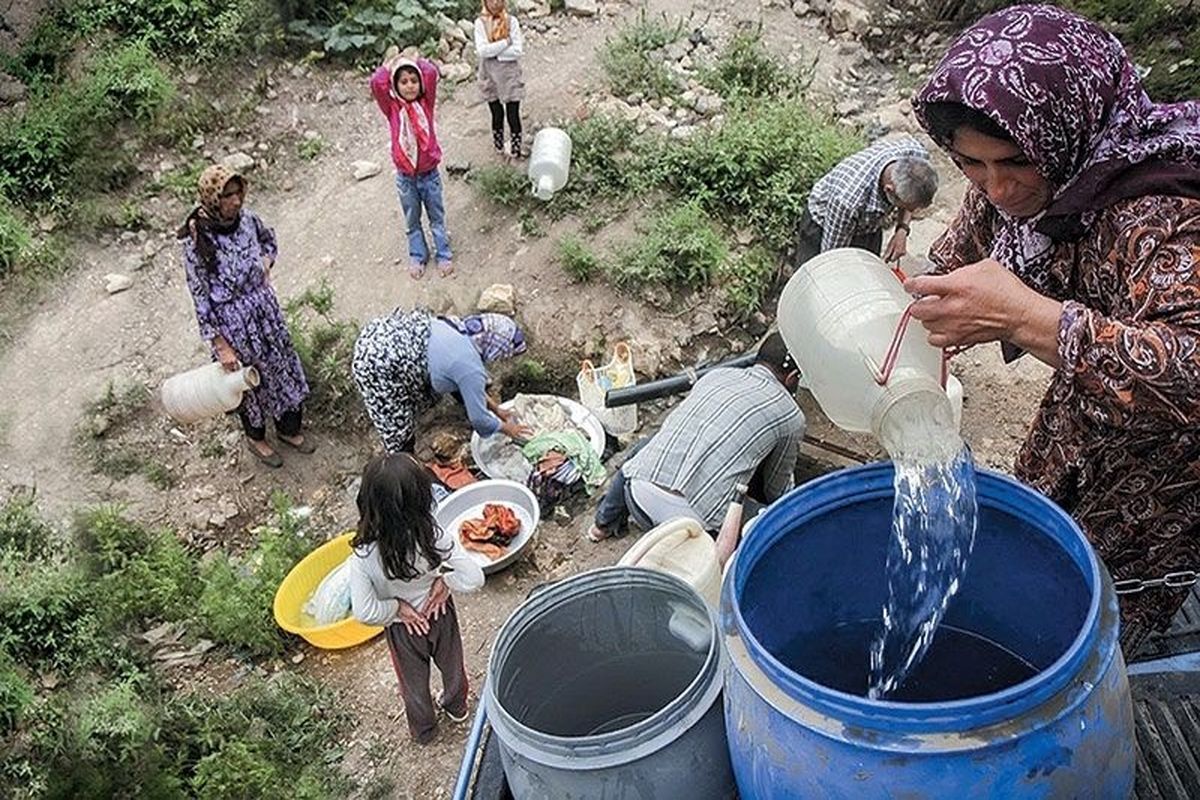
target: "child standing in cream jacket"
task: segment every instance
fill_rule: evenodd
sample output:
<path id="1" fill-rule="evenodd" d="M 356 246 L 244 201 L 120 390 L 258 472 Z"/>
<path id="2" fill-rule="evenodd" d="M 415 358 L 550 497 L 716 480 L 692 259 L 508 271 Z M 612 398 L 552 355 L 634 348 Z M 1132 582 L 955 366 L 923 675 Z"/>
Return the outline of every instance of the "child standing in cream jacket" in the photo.
<path id="1" fill-rule="evenodd" d="M 520 103 L 524 97 L 524 81 L 519 59 L 523 54 L 523 38 L 517 18 L 508 12 L 505 0 L 484 0 L 480 15 L 474 23 L 474 40 L 478 58 L 478 81 L 483 98 L 488 104 L 491 115 L 491 125 L 494 147 L 501 154 L 505 154 L 504 123 L 507 118 L 511 140 L 511 155 L 514 159 L 522 157 L 522 126 L 520 116 Z"/>

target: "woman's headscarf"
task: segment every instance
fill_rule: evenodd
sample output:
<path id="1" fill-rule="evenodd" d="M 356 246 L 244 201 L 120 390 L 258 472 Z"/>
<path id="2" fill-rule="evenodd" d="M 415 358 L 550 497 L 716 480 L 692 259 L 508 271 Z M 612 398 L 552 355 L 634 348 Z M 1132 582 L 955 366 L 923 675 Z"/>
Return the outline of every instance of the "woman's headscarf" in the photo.
<path id="1" fill-rule="evenodd" d="M 410 59 L 398 59 L 391 67 L 389 82 L 391 96 L 399 102 L 398 125 L 398 140 L 402 155 L 408 162 L 408 172 L 415 173 L 420 151 L 427 148 L 430 135 L 430 124 L 423 104 L 417 101 L 409 102 L 404 100 L 396 90 L 396 78 L 400 69 L 407 68 L 416 72 L 423 93 L 423 78 L 417 63 Z M 416 100 L 421 99 L 419 94 Z"/>
<path id="2" fill-rule="evenodd" d="M 179 239 L 189 238 L 193 240 L 201 265 L 210 273 L 215 271 L 215 245 L 212 240 L 213 233 L 227 233 L 236 228 L 240 220 L 240 215 L 231 221 L 222 220 L 220 214 L 220 197 L 226 185 L 234 178 L 240 182 L 243 201 L 247 190 L 247 182 L 243 176 L 221 163 L 207 167 L 202 173 L 197 184 L 198 205 L 192 209 L 177 233 Z"/>
<path id="3" fill-rule="evenodd" d="M 502 6 L 501 11 L 497 14 L 493 14 L 489 8 L 487 0 L 482 0 L 481 9 L 481 17 L 490 42 L 494 42 L 509 38 L 509 21 L 506 2 Z"/>
<path id="4" fill-rule="evenodd" d="M 1159 194 L 1200 197 L 1200 101 L 1158 105 L 1150 100 L 1120 42 L 1091 21 L 1053 6 L 1024 5 L 1011 7 L 981 18 L 953 43 L 914 102 L 914 111 L 924 127 L 929 128 L 924 112 L 929 103 L 956 102 L 982 112 L 1005 130 L 1052 187 L 1052 202 L 1041 214 L 1029 219 L 1014 219 L 997 210 L 1001 223 L 991 255 L 1026 279 L 1047 263 L 1052 240 L 1075 237 L 1091 222 L 1092 214 L 1130 197 Z M 951 141 L 941 140 L 938 145 L 950 150 Z"/>
<path id="5" fill-rule="evenodd" d="M 489 363 L 499 359 L 511 357 L 525 352 L 526 346 L 524 335 L 514 320 L 506 315 L 495 313 L 481 313 L 461 318 L 450 316 L 442 318 L 452 326 L 470 339 L 484 362 Z"/>

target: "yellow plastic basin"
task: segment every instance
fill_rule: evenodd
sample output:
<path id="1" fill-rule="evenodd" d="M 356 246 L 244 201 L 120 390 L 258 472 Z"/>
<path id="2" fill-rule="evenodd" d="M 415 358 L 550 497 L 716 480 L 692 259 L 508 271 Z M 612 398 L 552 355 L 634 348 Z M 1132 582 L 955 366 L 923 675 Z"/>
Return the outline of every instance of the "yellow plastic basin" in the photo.
<path id="1" fill-rule="evenodd" d="M 277 590 L 273 605 L 273 612 L 277 624 L 286 631 L 299 635 L 316 647 L 324 649 L 339 649 L 351 647 L 367 641 L 382 632 L 383 628 L 364 625 L 352 616 L 328 625 L 305 624 L 302 608 L 323 579 L 351 555 L 350 542 L 355 533 L 348 532 L 322 545 L 307 555 L 290 571 Z"/>

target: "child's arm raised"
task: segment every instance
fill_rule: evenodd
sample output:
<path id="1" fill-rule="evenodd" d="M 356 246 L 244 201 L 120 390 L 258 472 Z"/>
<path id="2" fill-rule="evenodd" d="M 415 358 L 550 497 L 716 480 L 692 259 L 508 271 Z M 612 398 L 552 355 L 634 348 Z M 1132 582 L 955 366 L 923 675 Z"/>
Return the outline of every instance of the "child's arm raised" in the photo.
<path id="1" fill-rule="evenodd" d="M 383 115 L 388 116 L 392 101 L 389 84 L 391 77 L 391 71 L 387 65 L 381 65 L 370 78 L 370 87 L 373 95 Z"/>
<path id="2" fill-rule="evenodd" d="M 427 59 L 423 58 L 416 61 L 419 72 L 421 75 L 422 87 L 424 91 L 424 99 L 431 108 L 436 103 L 437 89 L 440 73 L 439 69 L 434 63 Z"/>

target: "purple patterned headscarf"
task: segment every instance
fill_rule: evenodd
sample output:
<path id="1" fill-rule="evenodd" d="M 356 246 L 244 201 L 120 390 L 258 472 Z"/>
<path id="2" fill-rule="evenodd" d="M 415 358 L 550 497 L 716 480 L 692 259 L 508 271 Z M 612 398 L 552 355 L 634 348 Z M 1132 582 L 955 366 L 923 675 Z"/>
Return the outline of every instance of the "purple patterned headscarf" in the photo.
<path id="1" fill-rule="evenodd" d="M 446 322 L 470 339 L 484 362 L 488 363 L 503 358 L 507 358 L 526 352 L 526 343 L 523 333 L 513 319 L 503 314 L 485 312 L 460 318 L 451 316 L 443 317 Z"/>
<path id="2" fill-rule="evenodd" d="M 924 112 L 928 103 L 957 102 L 984 113 L 1006 131 L 1053 188 L 1053 198 L 1047 210 L 1030 219 L 1013 219 L 997 209 L 1001 223 L 991 255 L 1023 277 L 1048 261 L 1051 239 L 1043 234 L 1079 225 L 1062 225 L 1066 219 L 1089 225 L 1093 213 L 1125 198 L 1154 194 L 1200 196 L 1200 101 L 1158 105 L 1149 99 L 1132 64 L 1119 41 L 1089 20 L 1052 6 L 1026 5 L 1011 7 L 981 18 L 954 42 L 914 101 L 914 111 L 924 127 L 929 128 Z M 943 140 L 937 143 L 948 150 L 952 142 Z"/>

